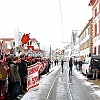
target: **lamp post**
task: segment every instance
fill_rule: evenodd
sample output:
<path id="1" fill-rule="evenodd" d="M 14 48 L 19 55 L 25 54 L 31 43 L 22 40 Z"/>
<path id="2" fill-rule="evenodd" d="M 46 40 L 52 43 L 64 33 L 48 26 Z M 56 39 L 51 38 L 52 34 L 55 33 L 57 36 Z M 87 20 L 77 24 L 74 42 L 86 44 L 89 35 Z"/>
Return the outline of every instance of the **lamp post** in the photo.
<path id="1" fill-rule="evenodd" d="M 50 53 L 49 58 L 51 62 L 51 44 L 50 46 Z"/>

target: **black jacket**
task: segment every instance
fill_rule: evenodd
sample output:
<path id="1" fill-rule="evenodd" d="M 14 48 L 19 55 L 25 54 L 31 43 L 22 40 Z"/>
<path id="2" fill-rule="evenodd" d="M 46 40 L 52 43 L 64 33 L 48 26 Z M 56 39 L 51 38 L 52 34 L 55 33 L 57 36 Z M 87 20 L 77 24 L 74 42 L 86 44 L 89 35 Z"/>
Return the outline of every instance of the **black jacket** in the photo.
<path id="1" fill-rule="evenodd" d="M 95 68 L 99 69 L 99 61 L 95 61 L 94 65 L 95 67 Z"/>
<path id="2" fill-rule="evenodd" d="M 63 59 L 62 61 L 61 59 L 61 65 L 65 64 L 64 63 Z"/>
<path id="3" fill-rule="evenodd" d="M 10 78 L 11 82 L 15 82 L 20 81 L 20 79 L 19 66 L 17 64 L 13 63 L 11 64 L 10 65 Z"/>
<path id="4" fill-rule="evenodd" d="M 69 67 L 72 67 L 73 66 L 72 59 L 72 57 L 69 61 Z"/>
<path id="5" fill-rule="evenodd" d="M 28 75 L 27 74 L 27 62 L 24 60 L 22 60 L 19 66 L 20 66 L 20 73 L 21 71 L 20 75 L 21 74 L 24 76 Z"/>

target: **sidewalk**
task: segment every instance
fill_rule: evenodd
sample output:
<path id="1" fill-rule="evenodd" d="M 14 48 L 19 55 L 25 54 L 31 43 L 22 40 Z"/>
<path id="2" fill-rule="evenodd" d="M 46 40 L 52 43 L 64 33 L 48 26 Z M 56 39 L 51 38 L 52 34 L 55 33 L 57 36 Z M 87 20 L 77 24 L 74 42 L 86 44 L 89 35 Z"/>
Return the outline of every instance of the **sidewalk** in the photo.
<path id="1" fill-rule="evenodd" d="M 96 80 L 92 80 L 91 78 L 87 78 L 86 76 L 86 79 L 90 82 L 91 82 L 96 85 L 100 86 L 100 79 Z M 77 72 L 83 75 L 84 76 L 81 71 L 77 71 L 75 66 L 73 66 L 73 69 L 76 74 Z"/>
<path id="2" fill-rule="evenodd" d="M 57 72 L 60 68 L 60 65 L 52 67 L 51 66 L 49 73 L 41 76 L 41 77 L 39 81 L 39 86 L 37 90 L 32 91 L 28 91 L 21 99 L 22 100 L 34 100 L 32 99 L 37 100 L 46 100 L 44 99 L 48 97 L 47 96 L 51 86 L 52 86 L 52 84 Z"/>
<path id="3" fill-rule="evenodd" d="M 79 79 L 84 81 L 84 84 L 90 87 L 94 90 L 94 93 L 100 97 L 100 80 L 91 80 L 89 79 L 80 72 L 82 71 L 77 71 L 75 67 L 73 67 L 73 71 L 75 76 Z"/>

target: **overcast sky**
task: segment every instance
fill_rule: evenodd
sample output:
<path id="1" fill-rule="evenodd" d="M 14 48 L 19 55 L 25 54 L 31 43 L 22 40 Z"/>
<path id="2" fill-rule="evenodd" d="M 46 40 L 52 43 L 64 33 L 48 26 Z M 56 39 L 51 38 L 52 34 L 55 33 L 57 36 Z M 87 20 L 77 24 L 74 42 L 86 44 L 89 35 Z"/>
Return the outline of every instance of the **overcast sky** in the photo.
<path id="1" fill-rule="evenodd" d="M 66 45 L 61 43 L 62 42 L 70 42 L 71 40 L 71 36 L 72 30 L 82 30 L 88 22 L 89 18 L 90 20 L 92 16 L 92 9 L 88 4 L 90 0 L 0 0 L 0 37 L 14 37 L 14 29 L 15 29 L 19 28 L 20 32 L 30 33 L 30 37 L 36 38 L 41 44 L 43 46 L 47 46 L 51 45 L 52 49 L 53 49 L 64 46 Z"/>

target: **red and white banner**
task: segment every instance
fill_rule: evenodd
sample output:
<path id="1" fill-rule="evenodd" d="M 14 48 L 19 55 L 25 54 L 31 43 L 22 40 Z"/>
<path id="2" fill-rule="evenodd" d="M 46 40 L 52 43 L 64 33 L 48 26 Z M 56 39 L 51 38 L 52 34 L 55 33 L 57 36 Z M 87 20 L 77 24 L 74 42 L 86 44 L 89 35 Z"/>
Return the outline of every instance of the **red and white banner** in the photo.
<path id="1" fill-rule="evenodd" d="M 34 90 L 38 89 L 39 83 L 39 79 L 38 74 L 39 66 L 37 64 L 33 64 L 35 65 L 28 66 L 27 70 L 28 70 L 27 84 L 27 90 L 29 91 L 30 90 Z"/>
<path id="2" fill-rule="evenodd" d="M 44 62 L 41 63 L 41 62 L 36 63 L 39 65 L 39 74 L 40 74 L 44 71 L 46 67 L 46 63 Z"/>
<path id="3" fill-rule="evenodd" d="M 37 62 L 37 63 L 27 67 L 28 72 L 27 83 L 27 90 L 29 91 L 30 90 L 34 90 L 38 89 L 39 83 L 39 76 L 38 78 L 39 74 L 40 74 L 44 71 L 46 67 L 46 63 L 44 62 Z"/>

